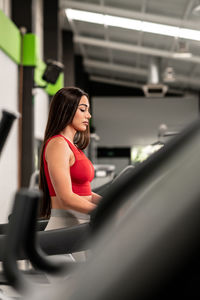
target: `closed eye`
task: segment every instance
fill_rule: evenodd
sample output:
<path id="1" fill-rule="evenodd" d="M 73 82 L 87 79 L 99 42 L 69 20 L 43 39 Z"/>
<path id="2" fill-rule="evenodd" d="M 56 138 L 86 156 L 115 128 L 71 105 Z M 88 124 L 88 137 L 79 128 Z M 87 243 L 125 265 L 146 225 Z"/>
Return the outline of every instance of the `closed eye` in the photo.
<path id="1" fill-rule="evenodd" d="M 85 112 L 85 110 L 80 108 L 81 113 L 82 112 Z"/>

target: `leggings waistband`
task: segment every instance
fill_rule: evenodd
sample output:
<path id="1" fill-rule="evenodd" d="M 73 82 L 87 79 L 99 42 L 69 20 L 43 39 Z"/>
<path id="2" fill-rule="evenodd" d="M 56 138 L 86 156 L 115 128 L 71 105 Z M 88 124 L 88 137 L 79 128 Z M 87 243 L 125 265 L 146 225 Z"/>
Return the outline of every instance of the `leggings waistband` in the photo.
<path id="1" fill-rule="evenodd" d="M 79 212 L 72 210 L 56 209 L 52 208 L 51 211 L 51 216 L 54 217 L 74 217 L 78 219 L 88 220 L 88 222 L 90 218 L 89 215 Z"/>

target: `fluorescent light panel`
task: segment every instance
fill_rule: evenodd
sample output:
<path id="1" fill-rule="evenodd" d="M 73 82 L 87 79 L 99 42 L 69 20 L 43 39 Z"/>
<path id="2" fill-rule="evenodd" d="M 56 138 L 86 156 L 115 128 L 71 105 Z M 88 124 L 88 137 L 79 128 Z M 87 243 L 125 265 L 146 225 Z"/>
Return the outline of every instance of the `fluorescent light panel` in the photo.
<path id="1" fill-rule="evenodd" d="M 192 57 L 192 53 L 188 52 L 174 52 L 172 55 L 173 58 L 188 58 Z"/>
<path id="2" fill-rule="evenodd" d="M 180 27 L 161 24 L 151 22 L 141 21 L 139 20 L 120 17 L 95 13 L 84 11 L 73 9 L 66 9 L 65 11 L 67 16 L 69 20 L 77 20 L 90 23 L 101 24 L 107 26 L 111 26 L 140 31 L 157 34 L 176 37 L 193 40 L 200 41 L 200 31 L 184 28 L 180 28 Z"/>

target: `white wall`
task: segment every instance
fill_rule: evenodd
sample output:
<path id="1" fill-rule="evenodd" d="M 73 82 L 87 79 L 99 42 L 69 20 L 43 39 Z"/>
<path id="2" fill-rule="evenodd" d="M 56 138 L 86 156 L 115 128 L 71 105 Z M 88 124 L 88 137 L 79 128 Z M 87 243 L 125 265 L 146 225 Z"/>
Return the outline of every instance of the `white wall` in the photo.
<path id="1" fill-rule="evenodd" d="M 35 88 L 34 91 L 34 136 L 36 139 L 43 140 L 44 136 L 45 129 L 47 121 L 49 108 L 49 98 L 47 94 L 43 89 L 39 88 Z"/>
<path id="2" fill-rule="evenodd" d="M 0 189 L 1 193 L 0 202 L 0 223 L 7 222 L 7 217 L 10 212 L 12 201 L 13 203 L 13 197 L 17 189 L 18 183 L 18 121 L 15 121 L 2 152 L 0 159 Z M 6 55 L 0 50 L 0 110 L 7 109 L 13 111 L 18 111 L 17 105 L 18 101 L 18 66 Z"/>
<path id="3" fill-rule="evenodd" d="M 39 43 L 39 55 L 40 59 L 43 59 L 43 1 L 39 0 L 33 0 L 33 4 L 32 5 L 34 14 L 33 23 L 33 33 L 35 33 L 37 35 Z"/>
<path id="4" fill-rule="evenodd" d="M 194 96 L 189 96 L 185 98 L 171 98 L 154 99 L 139 97 L 93 97 L 93 122 L 100 139 L 98 146 L 104 146 L 111 147 L 120 146 L 118 147 L 127 146 L 131 147 L 136 146 L 144 146 L 158 141 L 158 128 L 160 124 L 165 123 L 168 127 L 170 131 L 179 131 L 190 122 L 198 117 L 198 98 Z M 116 159 L 99 159 L 97 163 L 116 164 L 117 173 L 128 164 L 128 160 L 115 158 Z"/>
<path id="5" fill-rule="evenodd" d="M 34 136 L 35 140 L 34 147 L 34 166 L 36 171 L 39 167 L 40 156 L 41 146 L 41 142 L 43 141 L 44 137 L 45 130 L 47 122 L 48 115 L 49 109 L 49 98 L 48 94 L 43 90 L 45 89 L 38 88 L 34 88 Z"/>
<path id="6" fill-rule="evenodd" d="M 0 204 L 0 223 L 6 222 L 12 206 L 14 195 L 18 186 L 18 121 L 15 121 L 7 141 L 0 158 L 0 189 L 1 193 Z M 0 118 L 1 116 L 1 109 L 7 109 L 13 111 L 18 111 L 18 67 L 5 53 L 0 50 L 0 91 L 1 89 L 0 98 Z M 35 89 L 34 106 L 34 137 L 37 139 L 43 140 L 44 132 L 47 120 L 49 104 L 48 106 L 48 96 L 43 89 Z M 42 16 L 42 1 L 38 0 L 33 0 L 33 6 L 35 13 L 35 19 L 33 22 L 34 31 L 40 40 L 39 55 L 42 60 L 43 57 L 43 46 L 42 42 L 43 38 L 42 25 L 43 21 Z M 11 0 L 0 0 L 0 9 L 10 18 L 11 6 Z"/>
<path id="7" fill-rule="evenodd" d="M 100 138 L 99 145 L 102 146 L 125 146 L 146 145 L 157 141 L 158 128 L 161 123 L 166 123 L 170 131 L 179 130 L 198 117 L 198 101 L 197 97 L 192 97 L 180 98 L 174 98 L 152 99 L 140 97 L 136 98 L 132 97 L 93 97 L 93 120 L 96 131 Z"/>
<path id="8" fill-rule="evenodd" d="M 2 10 L 7 17 L 10 17 L 11 15 L 11 0 L 0 0 L 0 10 Z"/>

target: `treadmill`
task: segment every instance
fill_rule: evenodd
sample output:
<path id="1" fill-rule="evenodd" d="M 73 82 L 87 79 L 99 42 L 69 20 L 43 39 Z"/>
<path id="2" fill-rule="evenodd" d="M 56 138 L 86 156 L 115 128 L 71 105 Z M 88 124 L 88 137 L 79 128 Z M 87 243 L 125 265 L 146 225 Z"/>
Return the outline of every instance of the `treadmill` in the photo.
<path id="1" fill-rule="evenodd" d="M 92 255 L 88 262 L 72 271 L 71 277 L 61 282 L 52 284 L 39 290 L 35 287 L 29 296 L 25 295 L 23 299 L 38 300 L 42 299 L 77 300 L 100 300 L 107 299 L 111 300 L 132 299 L 200 299 L 200 278 L 199 257 L 200 245 L 199 241 L 200 223 L 200 186 L 199 182 L 200 174 L 200 119 L 190 126 L 137 168 L 130 174 L 115 185 L 113 185 L 103 199 L 92 218 L 90 246 L 92 250 Z"/>
<path id="2" fill-rule="evenodd" d="M 24 294 L 23 299 L 66 299 L 73 300 L 86 299 L 90 300 L 117 299 L 162 299 L 192 297 L 197 294 L 198 299 L 200 295 L 199 287 L 200 281 L 200 273 L 198 256 L 200 249 L 198 235 L 200 228 L 200 187 L 199 183 L 200 171 L 199 155 L 200 151 L 200 120 L 197 120 L 157 152 L 126 176 L 111 186 L 93 214 L 90 224 L 90 236 L 88 244 L 92 251 L 91 257 L 84 265 L 79 265 L 72 270 L 69 279 L 41 288 L 36 285 Z M 41 236 L 39 243 L 43 240 Z M 45 236 L 45 232 L 40 234 Z"/>

